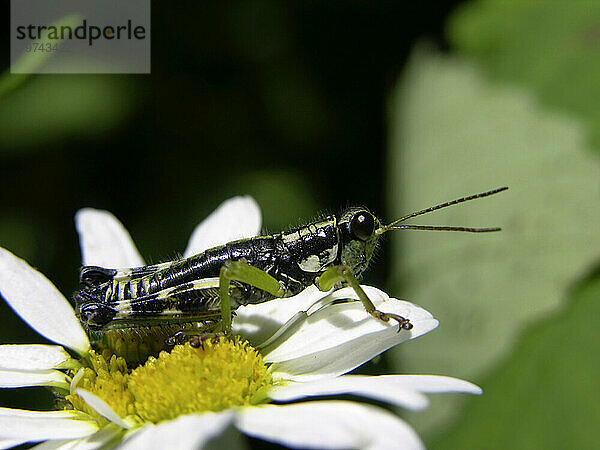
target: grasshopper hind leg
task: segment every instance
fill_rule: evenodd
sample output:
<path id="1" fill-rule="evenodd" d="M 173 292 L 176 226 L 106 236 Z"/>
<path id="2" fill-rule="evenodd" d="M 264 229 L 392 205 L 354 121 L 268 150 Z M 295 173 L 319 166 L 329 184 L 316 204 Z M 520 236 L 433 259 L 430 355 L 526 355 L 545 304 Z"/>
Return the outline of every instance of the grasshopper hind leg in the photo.
<path id="1" fill-rule="evenodd" d="M 285 296 L 285 291 L 276 279 L 264 271 L 248 264 L 245 260 L 233 261 L 229 260 L 221 267 L 219 279 L 219 293 L 221 305 L 222 321 L 222 331 L 228 336 L 231 332 L 231 304 L 230 289 L 231 283 L 235 281 L 245 283 L 255 288 L 257 288 L 279 298 Z"/>
<path id="2" fill-rule="evenodd" d="M 169 340 L 173 343 L 189 342 L 194 347 L 202 347 L 204 341 L 208 339 L 219 339 L 222 337 L 227 337 L 231 335 L 231 327 L 232 317 L 236 313 L 230 309 L 232 303 L 230 289 L 233 282 L 238 282 L 246 284 L 266 292 L 276 297 L 284 297 L 285 291 L 276 279 L 262 270 L 248 264 L 243 260 L 236 261 L 228 260 L 221 268 L 219 278 L 219 298 L 221 314 L 220 321 L 218 321 L 212 329 L 199 331 L 193 330 L 186 330 L 176 334 Z"/>

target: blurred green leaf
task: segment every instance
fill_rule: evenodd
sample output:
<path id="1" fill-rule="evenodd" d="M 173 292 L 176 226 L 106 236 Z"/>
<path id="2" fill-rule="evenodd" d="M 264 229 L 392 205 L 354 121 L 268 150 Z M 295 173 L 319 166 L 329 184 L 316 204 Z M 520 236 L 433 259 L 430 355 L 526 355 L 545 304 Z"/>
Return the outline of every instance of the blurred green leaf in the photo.
<path id="1" fill-rule="evenodd" d="M 506 364 L 482 383 L 485 393 L 483 398 L 470 401 L 463 422 L 448 435 L 436 442 L 431 448 L 448 449 L 480 448 L 493 449 L 564 449 L 568 448 L 589 449 L 598 448 L 597 424 L 600 413 L 600 392 L 598 385 L 600 370 L 600 360 L 595 353 L 600 345 L 600 329 L 597 325 L 597 319 L 600 315 L 600 280 L 596 280 L 575 295 L 567 309 L 551 317 L 525 335 L 514 354 Z"/>
<path id="2" fill-rule="evenodd" d="M 0 98 L 15 89 L 23 83 L 29 78 L 29 74 L 37 72 L 43 64 L 55 54 L 51 52 L 33 52 L 26 52 L 11 64 L 11 69 L 4 72 L 0 78 Z M 72 14 L 64 17 L 49 25 L 58 28 L 62 26 L 69 26 L 74 27 L 81 22 L 82 16 L 76 14 Z M 36 42 L 43 45 L 49 44 L 59 44 L 62 40 L 47 40 L 48 31 L 44 31 Z"/>
<path id="3" fill-rule="evenodd" d="M 101 75 L 39 75 L 32 78 L 19 89 L 4 97 L 0 103 L 0 149 L 5 152 L 24 149 L 33 146 L 44 146 L 56 141 L 71 137 L 91 137 L 104 134 L 131 113 L 134 101 L 130 82 L 121 77 Z"/>
<path id="4" fill-rule="evenodd" d="M 600 85 L 598 81 L 600 74 L 600 2 L 586 1 L 555 1 L 529 0 L 508 2 L 504 0 L 486 0 L 466 3 L 457 12 L 449 23 L 448 31 L 449 39 L 459 51 L 475 58 L 485 66 L 490 74 L 499 79 L 522 84 L 536 94 L 546 104 L 568 110 L 581 116 L 591 134 L 594 144 L 600 146 Z"/>
<path id="5" fill-rule="evenodd" d="M 440 320 L 440 327 L 434 332 L 392 353 L 397 370 L 451 375 L 475 380 L 487 373 L 511 352 L 523 327 L 556 311 L 564 299 L 567 288 L 600 257 L 600 235 L 597 228 L 600 221 L 598 182 L 600 175 L 599 161 L 584 148 L 582 128 L 565 116 L 545 112 L 522 90 L 496 86 L 487 82 L 474 67 L 461 60 L 416 52 L 392 102 L 390 169 L 390 209 L 395 217 L 467 194 L 509 184 L 510 190 L 493 197 L 455 206 L 418 219 L 417 223 L 476 226 L 502 226 L 503 232 L 482 235 L 407 231 L 393 235 L 393 268 L 394 293 L 426 307 Z M 457 412 L 454 400 L 443 399 L 425 412 L 410 418 L 419 428 L 431 430 Z"/>
<path id="6" fill-rule="evenodd" d="M 235 183 L 238 192 L 242 194 L 248 194 L 254 197 L 260 206 L 263 214 L 263 226 L 270 232 L 278 232 L 292 226 L 304 224 L 313 217 L 319 210 L 307 180 L 297 173 L 283 170 L 273 171 L 255 171 L 243 177 L 240 181 Z"/>

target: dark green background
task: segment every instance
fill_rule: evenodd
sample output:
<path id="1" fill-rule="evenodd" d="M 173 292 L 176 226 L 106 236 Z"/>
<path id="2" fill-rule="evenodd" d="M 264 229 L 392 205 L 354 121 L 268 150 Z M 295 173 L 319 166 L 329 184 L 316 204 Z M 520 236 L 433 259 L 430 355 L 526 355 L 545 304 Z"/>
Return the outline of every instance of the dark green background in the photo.
<path id="1" fill-rule="evenodd" d="M 152 3 L 152 75 L 44 75 L 24 79 L 6 75 L 24 83 L 0 99 L 0 244 L 31 263 L 50 278 L 67 295 L 75 289 L 80 258 L 72 215 L 85 205 L 110 210 L 125 224 L 148 263 L 167 260 L 183 250 L 194 226 L 228 196 L 251 193 L 262 206 L 265 228 L 272 231 L 309 220 L 321 212 L 336 212 L 349 204 L 364 204 L 384 218 L 404 209 L 389 195 L 400 182 L 387 169 L 390 130 L 389 101 L 416 43 L 424 41 L 447 56 L 467 59 L 489 83 L 526 90 L 543 109 L 558 110 L 582 126 L 590 153 L 598 154 L 600 129 L 600 3 L 592 1 L 481 0 L 472 2 L 326 1 L 279 2 L 266 0 L 213 3 L 196 2 Z M 421 430 L 425 443 L 434 448 L 595 448 L 600 399 L 597 350 L 600 339 L 597 323 L 600 294 L 597 269 L 593 267 L 570 282 L 563 309 L 540 318 L 517 337 L 513 351 L 498 361 L 491 373 L 473 380 L 485 387 L 485 396 L 467 401 L 442 428 Z M 1 342 L 42 342 L 6 305 L 0 304 Z M 386 244 L 365 281 L 401 292 L 402 286 L 391 275 L 388 262 L 395 258 Z M 50 397 L 38 389 L 0 392 L 1 405 L 36 408 L 49 404 Z M 390 370 L 391 361 L 381 358 L 365 370 L 378 374 Z M 3 36 L 4 68 L 9 69 L 9 44 L 7 32 Z M 592 203 L 581 207 L 598 209 L 598 190 Z M 442 179 L 430 195 L 445 191 Z M 547 208 L 542 202 L 521 207 Z"/>

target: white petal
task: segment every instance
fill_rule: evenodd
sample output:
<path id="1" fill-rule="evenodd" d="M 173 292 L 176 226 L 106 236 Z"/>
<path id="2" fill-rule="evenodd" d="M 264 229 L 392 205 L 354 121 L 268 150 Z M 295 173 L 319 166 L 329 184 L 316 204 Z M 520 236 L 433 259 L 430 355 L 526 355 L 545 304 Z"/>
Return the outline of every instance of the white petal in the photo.
<path id="1" fill-rule="evenodd" d="M 21 440 L 13 439 L 6 439 L 0 438 L 0 450 L 2 450 L 12 448 L 25 443 L 28 441 L 26 440 L 19 439 Z"/>
<path id="2" fill-rule="evenodd" d="M 61 387 L 64 389 L 69 389 L 69 384 L 67 376 L 63 373 L 55 370 L 50 370 L 32 371 L 28 372 L 24 371 L 14 371 L 0 370 L 0 388 L 14 388 L 34 386 L 46 386 Z"/>
<path id="3" fill-rule="evenodd" d="M 82 442 L 85 439 L 69 439 L 65 440 L 49 440 L 36 445 L 31 449 L 40 450 L 72 450 L 77 447 L 78 443 Z"/>
<path id="4" fill-rule="evenodd" d="M 59 439 L 74 439 L 84 437 L 92 434 L 98 430 L 97 424 L 89 420 L 80 420 L 85 417 L 88 417 L 83 414 L 72 411 L 31 411 L 6 408 L 0 408 L 0 435 L 5 439 L 22 439 L 30 442 Z"/>
<path id="5" fill-rule="evenodd" d="M 483 393 L 482 389 L 478 386 L 467 381 L 451 377 L 434 375 L 391 375 L 397 383 L 404 388 L 424 393 L 461 393 L 479 395 Z"/>
<path id="6" fill-rule="evenodd" d="M 72 395 L 76 395 L 75 391 L 80 381 L 83 377 L 85 373 L 84 367 L 80 367 L 76 374 L 72 377 L 69 388 L 69 393 Z"/>
<path id="7" fill-rule="evenodd" d="M 73 448 L 75 450 L 92 450 L 110 447 L 108 444 L 112 442 L 120 439 L 123 433 L 122 429 L 114 425 L 110 424 L 101 429 L 95 433 L 87 437 L 82 439 L 76 443 Z"/>
<path id="8" fill-rule="evenodd" d="M 131 426 L 126 422 L 102 399 L 90 392 L 82 389 L 76 389 L 76 394 L 80 396 L 87 404 L 99 414 L 111 422 L 121 427 L 127 429 Z"/>
<path id="9" fill-rule="evenodd" d="M 227 200 L 224 202 L 202 222 L 196 227 L 191 236 L 187 247 L 184 253 L 184 258 L 200 253 L 207 249 L 230 242 L 235 240 L 257 236 L 260 231 L 262 218 L 259 206 L 253 198 L 249 196 L 238 196 Z"/>
<path id="10" fill-rule="evenodd" d="M 123 430 L 115 425 L 109 424 L 95 433 L 85 438 L 69 440 L 54 440 L 44 442 L 33 447 L 36 450 L 94 450 L 102 448 L 112 448 L 112 445 L 106 445 L 120 440 Z"/>
<path id="11" fill-rule="evenodd" d="M 332 304 L 339 300 L 350 299 L 359 300 L 352 288 L 343 288 L 323 297 L 310 307 L 309 316 L 291 338 L 285 341 L 276 342 L 271 348 L 264 350 L 269 362 L 279 362 L 313 353 L 317 351 L 334 347 L 369 332 L 385 330 L 398 332 L 398 324 L 395 320 L 385 323 L 370 316 L 359 301 L 349 301 L 338 304 Z M 367 286 L 362 286 L 366 293 L 377 308 L 386 312 L 395 313 L 409 319 L 413 322 L 423 319 L 429 320 L 433 317 L 425 310 L 409 302 L 389 298 L 386 294 L 378 289 Z M 408 332 L 404 330 L 398 333 L 404 340 L 409 339 L 421 334 L 422 330 L 418 326 L 416 332 L 414 327 Z M 331 334 L 334 339 L 327 339 Z M 280 301 L 285 303 L 285 298 Z"/>
<path id="12" fill-rule="evenodd" d="M 14 417 L 37 418 L 67 419 L 79 419 L 87 417 L 85 414 L 72 410 L 61 410 L 41 411 L 17 409 L 13 408 L 0 407 L 0 417 Z M 0 431 L 0 437 L 2 434 Z"/>
<path id="13" fill-rule="evenodd" d="M 314 382 L 300 383 L 295 383 L 285 386 L 277 387 L 268 392 L 268 396 L 275 401 L 288 401 L 299 400 L 304 397 L 348 394 L 360 396 L 388 403 L 397 406 L 417 410 L 427 407 L 429 402 L 425 396 L 413 389 L 406 388 L 397 382 L 394 376 L 371 376 L 346 375 L 339 377 L 320 379 Z"/>
<path id="14" fill-rule="evenodd" d="M 75 216 L 75 223 L 79 236 L 82 255 L 82 264 L 112 268 L 122 268 L 143 266 L 144 262 L 128 232 L 122 224 L 114 215 L 107 211 L 85 208 L 78 211 Z"/>
<path id="15" fill-rule="evenodd" d="M 368 405 L 344 401 L 324 401 L 322 402 L 311 402 L 289 405 L 269 405 L 244 409 L 239 412 L 236 426 L 248 435 L 292 447 L 338 449 L 343 448 L 380 449 L 424 449 L 423 444 L 412 428 L 396 416 L 380 408 Z"/>
<path id="16" fill-rule="evenodd" d="M 61 346 L 37 344 L 21 345 L 16 344 L 10 345 L 0 345 L 0 369 L 17 370 L 45 370 L 55 368 L 62 368 L 62 365 L 71 359 L 69 354 Z"/>
<path id="17" fill-rule="evenodd" d="M 383 312 L 394 313 L 409 319 L 413 325 L 413 329 L 409 331 L 403 330 L 398 332 L 398 323 L 392 320 L 387 323 L 375 319 L 365 312 L 360 302 L 354 302 L 330 305 L 311 314 L 292 335 L 282 342 L 277 342 L 270 348 L 264 349 L 264 361 L 274 363 L 274 375 L 298 381 L 308 381 L 323 377 L 343 374 L 371 359 L 389 348 L 402 342 L 419 336 L 435 328 L 439 324 L 427 311 L 411 303 L 390 298 L 383 292 L 371 287 L 364 286 L 366 292 L 377 308 Z M 356 298 L 354 291 L 348 287 L 335 292 L 328 296 L 327 301 L 346 298 Z"/>
<path id="18" fill-rule="evenodd" d="M 0 248 L 0 293 L 15 312 L 26 322 L 40 334 L 50 340 L 67 347 L 71 348 L 81 354 L 86 353 L 89 348 L 89 341 L 71 306 L 65 298 L 45 276 L 35 270 L 24 261 L 3 248 Z"/>
<path id="19" fill-rule="evenodd" d="M 221 413 L 207 413 L 200 415 L 190 415 L 182 416 L 174 420 L 157 425 L 147 425 L 131 434 L 120 446 L 120 450 L 135 450 L 139 449 L 150 450 L 154 449 L 159 450 L 172 448 L 177 449 L 201 449 L 207 442 L 221 434 L 232 422 L 232 412 L 223 412 Z"/>
<path id="20" fill-rule="evenodd" d="M 240 334 L 253 345 L 258 345 L 266 340 L 278 331 L 278 329 L 300 311 L 308 311 L 312 305 L 326 297 L 329 293 L 320 291 L 316 286 L 311 285 L 296 296 L 287 298 L 277 299 L 257 304 L 253 304 L 239 307 L 236 311 L 236 315 L 233 321 L 233 330 L 235 334 Z"/>

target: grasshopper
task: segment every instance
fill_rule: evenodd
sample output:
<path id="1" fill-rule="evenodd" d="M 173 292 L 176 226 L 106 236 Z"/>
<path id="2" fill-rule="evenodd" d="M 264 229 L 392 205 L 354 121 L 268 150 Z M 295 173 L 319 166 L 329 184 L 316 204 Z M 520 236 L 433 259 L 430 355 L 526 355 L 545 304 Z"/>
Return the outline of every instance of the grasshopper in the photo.
<path id="1" fill-rule="evenodd" d="M 85 265 L 80 271 L 80 289 L 73 294 L 77 315 L 88 332 L 95 337 L 104 338 L 111 333 L 128 331 L 137 334 L 140 340 L 157 329 L 167 328 L 167 333 L 201 336 L 230 335 L 232 318 L 238 306 L 260 303 L 274 299 L 295 296 L 313 283 L 324 292 L 341 285 L 347 285 L 354 289 L 368 314 L 384 322 L 394 321 L 398 323 L 398 331 L 411 329 L 413 325 L 407 318 L 377 310 L 357 281 L 367 268 L 381 236 L 388 231 L 401 229 L 474 232 L 495 232 L 501 228 L 478 228 L 403 224 L 406 220 L 443 208 L 475 199 L 490 196 L 509 188 L 503 187 L 461 198 L 412 213 L 385 225 L 367 209 L 362 207 L 349 208 L 338 216 L 330 216 L 303 226 L 272 235 L 242 239 L 218 246 L 184 259 L 141 267 L 116 269 Z"/>

